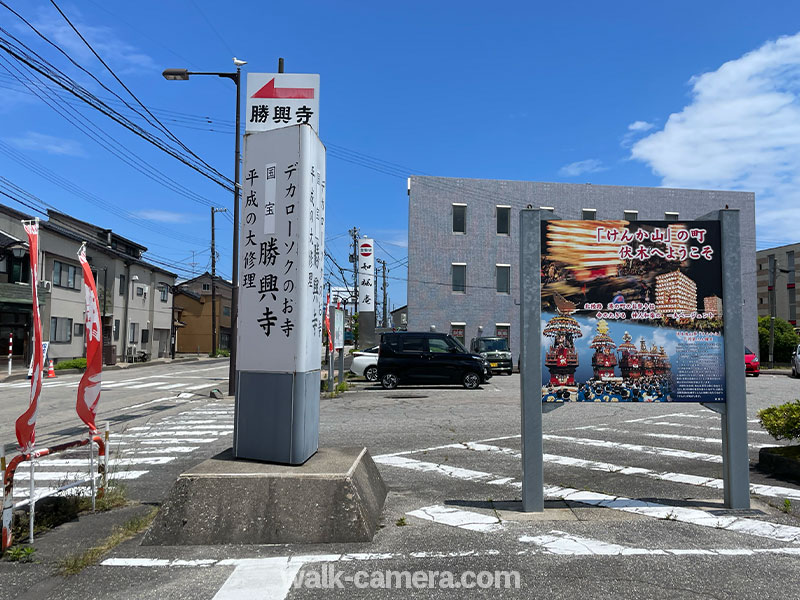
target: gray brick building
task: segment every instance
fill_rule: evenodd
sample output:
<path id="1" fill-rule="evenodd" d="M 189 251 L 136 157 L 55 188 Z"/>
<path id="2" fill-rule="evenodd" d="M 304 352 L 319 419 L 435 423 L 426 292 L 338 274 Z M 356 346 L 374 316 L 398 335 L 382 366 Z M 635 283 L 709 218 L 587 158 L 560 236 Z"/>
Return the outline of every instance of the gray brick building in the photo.
<path id="1" fill-rule="evenodd" d="M 508 334 L 515 362 L 519 353 L 519 211 L 528 205 L 550 209 L 563 219 L 692 220 L 725 207 L 740 210 L 742 274 L 744 306 L 744 333 L 746 346 L 757 347 L 756 298 L 755 198 L 753 193 L 741 192 L 470 179 L 413 176 L 409 180 L 408 282 L 407 286 L 408 330 L 427 331 L 433 325 L 437 331 L 454 333 L 467 343 L 482 329 L 483 335 Z"/>
<path id="2" fill-rule="evenodd" d="M 770 316 L 773 303 L 775 316 L 790 322 L 793 326 L 797 326 L 797 301 L 795 285 L 799 274 L 800 263 L 795 257 L 800 255 L 800 243 L 797 243 L 761 250 L 756 253 L 757 274 L 758 316 Z"/>

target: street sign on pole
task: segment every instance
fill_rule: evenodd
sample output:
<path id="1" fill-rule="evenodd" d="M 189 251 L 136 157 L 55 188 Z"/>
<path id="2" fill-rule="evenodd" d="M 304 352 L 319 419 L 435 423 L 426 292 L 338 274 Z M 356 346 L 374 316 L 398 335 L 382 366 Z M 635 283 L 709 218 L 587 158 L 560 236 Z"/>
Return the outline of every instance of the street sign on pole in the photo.
<path id="1" fill-rule="evenodd" d="M 301 124 L 309 124 L 315 132 L 319 133 L 319 101 L 320 81 L 319 74 L 247 73 L 246 133 L 261 132 Z"/>
<path id="2" fill-rule="evenodd" d="M 358 266 L 359 290 L 358 305 L 358 312 L 375 312 L 375 280 L 374 257 L 374 240 L 367 238 L 359 238 L 357 252 Z"/>

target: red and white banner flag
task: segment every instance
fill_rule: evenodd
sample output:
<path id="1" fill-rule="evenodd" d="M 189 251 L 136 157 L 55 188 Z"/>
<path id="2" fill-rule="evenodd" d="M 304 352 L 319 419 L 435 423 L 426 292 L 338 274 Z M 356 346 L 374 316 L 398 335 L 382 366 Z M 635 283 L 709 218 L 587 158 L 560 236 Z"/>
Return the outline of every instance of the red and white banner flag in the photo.
<path id="1" fill-rule="evenodd" d="M 83 273 L 85 296 L 85 332 L 87 363 L 86 369 L 79 384 L 76 408 L 79 417 L 89 428 L 92 434 L 96 432 L 95 422 L 97 405 L 100 398 L 102 371 L 102 336 L 99 303 L 95 281 L 85 254 L 85 247 L 80 247 L 79 258 Z"/>
<path id="2" fill-rule="evenodd" d="M 38 410 L 38 401 L 42 386 L 42 379 L 44 364 L 42 345 L 42 332 L 37 292 L 38 274 L 38 222 L 22 222 L 28 236 L 31 277 L 32 301 L 32 316 L 33 326 L 31 350 L 33 356 L 29 407 L 16 421 L 16 435 L 21 451 L 25 453 L 32 451 L 35 443 L 35 429 Z"/>

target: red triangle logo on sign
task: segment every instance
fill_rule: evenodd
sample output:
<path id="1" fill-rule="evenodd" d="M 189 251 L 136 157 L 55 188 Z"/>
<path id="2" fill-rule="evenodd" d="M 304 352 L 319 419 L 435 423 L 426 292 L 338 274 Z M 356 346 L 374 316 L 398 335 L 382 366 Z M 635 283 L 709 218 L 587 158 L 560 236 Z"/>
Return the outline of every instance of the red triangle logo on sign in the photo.
<path id="1" fill-rule="evenodd" d="M 270 81 L 250 97 L 255 98 L 266 98 L 289 99 L 314 99 L 314 88 L 279 88 L 275 87 L 275 80 L 273 77 Z"/>

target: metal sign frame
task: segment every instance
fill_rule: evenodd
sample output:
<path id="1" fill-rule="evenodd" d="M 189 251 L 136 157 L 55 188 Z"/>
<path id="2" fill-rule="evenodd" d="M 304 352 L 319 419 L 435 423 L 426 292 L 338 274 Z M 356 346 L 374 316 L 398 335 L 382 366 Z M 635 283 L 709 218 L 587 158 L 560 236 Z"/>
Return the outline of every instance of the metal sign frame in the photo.
<path id="1" fill-rule="evenodd" d="M 720 222 L 721 235 L 723 303 L 723 334 L 726 392 L 724 403 L 702 404 L 721 414 L 724 496 L 724 506 L 731 509 L 750 509 L 749 458 L 747 438 L 746 390 L 744 365 L 743 314 L 740 243 L 740 214 L 738 210 L 726 209 L 712 212 L 695 220 L 716 220 Z M 522 492 L 522 509 L 526 512 L 544 512 L 542 414 L 562 405 L 558 404 L 543 405 L 541 391 L 542 374 L 541 347 L 541 220 L 559 220 L 552 212 L 530 208 L 520 211 L 520 291 L 521 355 L 520 362 L 521 384 Z"/>

